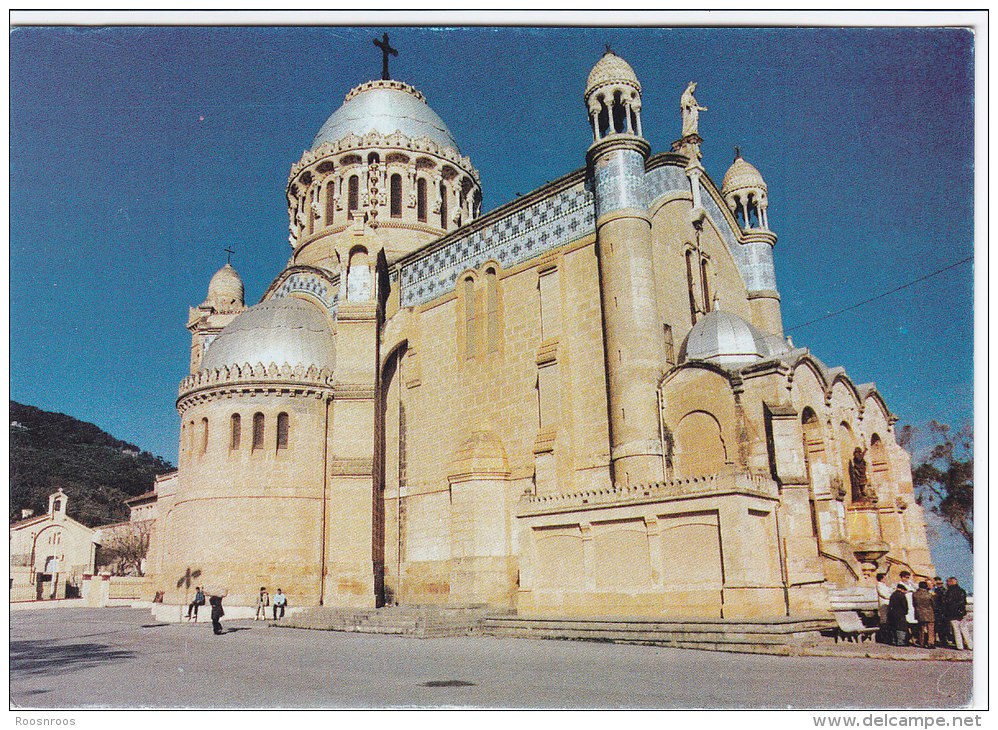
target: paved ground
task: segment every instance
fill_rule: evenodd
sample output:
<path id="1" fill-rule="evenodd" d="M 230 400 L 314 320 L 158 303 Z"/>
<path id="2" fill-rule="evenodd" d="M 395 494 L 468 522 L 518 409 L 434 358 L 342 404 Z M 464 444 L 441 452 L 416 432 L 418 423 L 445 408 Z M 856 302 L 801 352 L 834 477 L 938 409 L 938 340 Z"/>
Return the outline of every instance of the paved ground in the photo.
<path id="1" fill-rule="evenodd" d="M 10 694 L 12 707 L 298 707 L 419 707 L 696 708 L 957 707 L 971 702 L 972 666 L 970 662 L 892 661 L 859 658 L 758 656 L 597 643 L 480 637 L 425 639 L 277 628 L 250 621 L 226 621 L 227 634 L 214 637 L 208 624 L 160 624 L 146 610 L 121 608 L 91 609 L 71 608 L 11 613 Z"/>

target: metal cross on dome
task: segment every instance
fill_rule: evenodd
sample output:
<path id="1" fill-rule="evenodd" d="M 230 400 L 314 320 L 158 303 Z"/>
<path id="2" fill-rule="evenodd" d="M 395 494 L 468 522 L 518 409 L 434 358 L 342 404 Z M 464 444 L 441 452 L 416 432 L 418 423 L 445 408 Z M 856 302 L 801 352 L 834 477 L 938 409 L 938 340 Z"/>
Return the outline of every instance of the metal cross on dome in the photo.
<path id="1" fill-rule="evenodd" d="M 382 40 L 374 39 L 373 44 L 382 50 L 383 58 L 383 65 L 382 80 L 390 80 L 388 68 L 388 58 L 390 53 L 393 56 L 398 56 L 398 51 L 390 46 L 388 34 L 384 32 Z"/>
<path id="2" fill-rule="evenodd" d="M 231 263 L 231 255 L 236 252 L 234 252 L 231 248 L 230 246 L 227 246 L 223 251 L 227 252 L 227 264 Z"/>

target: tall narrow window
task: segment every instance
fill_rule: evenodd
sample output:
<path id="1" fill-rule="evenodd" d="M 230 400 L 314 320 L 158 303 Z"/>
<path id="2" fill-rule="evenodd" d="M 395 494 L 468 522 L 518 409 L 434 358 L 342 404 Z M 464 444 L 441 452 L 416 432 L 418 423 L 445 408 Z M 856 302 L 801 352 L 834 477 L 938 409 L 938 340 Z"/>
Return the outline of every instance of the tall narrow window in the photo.
<path id="1" fill-rule="evenodd" d="M 497 352 L 500 348 L 500 331 L 499 290 L 497 272 L 492 268 L 487 268 L 486 276 L 487 344 L 487 352 Z"/>
<path id="2" fill-rule="evenodd" d="M 334 219 L 335 209 L 335 180 L 330 180 L 326 186 L 325 226 L 329 226 L 332 225 Z"/>
<path id="3" fill-rule="evenodd" d="M 315 228 L 316 212 L 316 204 L 315 202 L 318 188 L 317 186 L 313 186 L 309 195 L 308 210 L 307 216 L 308 224 L 307 229 L 309 234 L 313 233 Z"/>
<path id="4" fill-rule="evenodd" d="M 447 229 L 447 190 L 445 185 L 442 181 L 440 184 L 440 228 Z"/>
<path id="5" fill-rule="evenodd" d="M 475 310 L 475 299 L 474 282 L 473 277 L 469 276 L 464 279 L 463 284 L 465 339 L 465 357 L 471 360 L 475 355 L 475 327 L 476 323 Z"/>
<path id="6" fill-rule="evenodd" d="M 252 448 L 255 449 L 262 448 L 264 441 L 264 416 L 261 412 L 254 413 L 253 422 L 253 431 Z"/>
<path id="7" fill-rule="evenodd" d="M 238 450 L 240 446 L 241 432 L 241 416 L 237 412 L 231 415 L 230 424 L 230 450 Z"/>
<path id="8" fill-rule="evenodd" d="M 353 175 L 349 178 L 348 185 L 348 216 L 359 208 L 359 179 L 357 175 Z"/>
<path id="9" fill-rule="evenodd" d="M 427 184 L 425 178 L 420 177 L 417 181 L 417 218 L 419 222 L 427 222 Z"/>
<path id="10" fill-rule="evenodd" d="M 202 418 L 202 428 L 200 449 L 200 453 L 203 454 L 207 451 L 208 441 L 208 418 Z"/>
<path id="11" fill-rule="evenodd" d="M 390 179 L 390 216 L 394 218 L 402 218 L 402 179 L 400 174 L 393 174 Z"/>
<path id="12" fill-rule="evenodd" d="M 664 352 L 666 363 L 669 367 L 675 366 L 675 360 L 674 341 L 672 329 L 669 324 L 663 324 L 664 348 Z"/>
<path id="13" fill-rule="evenodd" d="M 696 304 L 694 284 L 693 255 L 693 250 L 687 250 L 686 255 L 686 266 L 688 285 L 688 291 L 691 320 L 692 325 L 696 323 Z"/>
<path id="14" fill-rule="evenodd" d="M 288 446 L 289 428 L 289 416 L 285 411 L 278 414 L 277 425 L 277 434 L 276 445 L 277 449 L 286 449 Z"/>
<path id="15" fill-rule="evenodd" d="M 702 257 L 700 262 L 701 276 L 701 282 L 704 312 L 711 312 L 711 300 L 709 292 L 708 275 L 708 268 L 707 259 Z"/>

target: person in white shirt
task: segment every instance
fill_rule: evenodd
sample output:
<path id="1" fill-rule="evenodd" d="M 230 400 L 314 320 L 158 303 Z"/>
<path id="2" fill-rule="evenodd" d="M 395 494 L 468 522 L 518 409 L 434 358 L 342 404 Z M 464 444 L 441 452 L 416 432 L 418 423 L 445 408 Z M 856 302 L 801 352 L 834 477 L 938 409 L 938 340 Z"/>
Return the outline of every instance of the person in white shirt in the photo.
<path id="1" fill-rule="evenodd" d="M 287 603 L 287 597 L 283 593 L 281 588 L 278 588 L 276 594 L 273 599 L 273 605 L 274 621 L 285 616 L 285 607 Z M 277 614 L 279 610 L 280 615 Z"/>

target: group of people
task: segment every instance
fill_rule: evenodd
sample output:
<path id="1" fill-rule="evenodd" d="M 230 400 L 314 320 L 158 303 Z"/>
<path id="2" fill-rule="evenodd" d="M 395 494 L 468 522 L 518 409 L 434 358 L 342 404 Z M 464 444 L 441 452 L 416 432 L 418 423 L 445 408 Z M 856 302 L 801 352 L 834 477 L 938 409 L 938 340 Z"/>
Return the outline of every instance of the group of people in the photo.
<path id="1" fill-rule="evenodd" d="M 913 583 L 910 571 L 901 571 L 899 582 L 892 588 L 886 581 L 887 573 L 877 574 L 881 626 L 886 630 L 881 640 L 897 646 L 911 645 L 932 648 L 952 645 L 957 650 L 972 649 L 971 623 L 967 617 L 967 594 L 955 577 L 950 577 L 945 584 L 940 576 L 935 576 L 931 589 L 928 581 Z"/>
<path id="2" fill-rule="evenodd" d="M 211 606 L 211 618 L 213 631 L 216 635 L 223 633 L 220 620 L 224 615 L 221 595 L 212 595 L 207 601 Z M 196 587 L 193 601 L 189 604 L 186 619 L 197 623 L 198 609 L 206 603 L 205 593 L 200 586 Z M 255 620 L 267 619 L 267 608 L 271 603 L 270 597 L 265 587 L 261 587 L 256 608 Z M 287 597 L 279 587 L 273 599 L 273 620 L 284 617 L 287 604 Z"/>
<path id="3" fill-rule="evenodd" d="M 267 607 L 271 603 L 269 594 L 265 587 L 261 587 L 256 606 L 256 614 L 254 620 L 267 619 Z M 287 596 L 283 593 L 281 588 L 278 588 L 276 594 L 273 599 L 273 620 L 277 620 L 284 617 L 287 604 Z"/>

